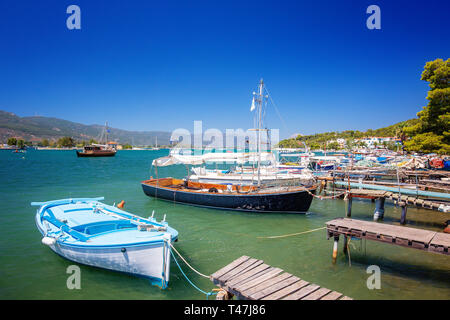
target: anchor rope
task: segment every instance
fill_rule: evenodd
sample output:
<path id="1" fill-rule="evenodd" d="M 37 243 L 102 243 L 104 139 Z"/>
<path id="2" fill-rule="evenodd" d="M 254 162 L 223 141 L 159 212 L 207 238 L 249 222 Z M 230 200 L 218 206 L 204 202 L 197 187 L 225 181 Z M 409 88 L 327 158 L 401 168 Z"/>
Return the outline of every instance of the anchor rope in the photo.
<path id="1" fill-rule="evenodd" d="M 210 291 L 211 292 L 207 292 L 201 289 L 192 282 L 187 276 L 182 269 L 174 255 L 172 251 L 172 248 L 176 250 L 170 243 L 171 247 L 169 249 L 173 258 L 182 274 L 191 285 L 197 290 L 202 293 L 206 295 L 206 299 L 208 299 L 210 295 L 215 295 L 218 293 L 214 292 Z M 180 254 L 180 258 L 182 258 L 181 256 Z M 184 258 L 183 261 L 185 261 Z M 178 251 L 177 253 L 179 254 Z"/>

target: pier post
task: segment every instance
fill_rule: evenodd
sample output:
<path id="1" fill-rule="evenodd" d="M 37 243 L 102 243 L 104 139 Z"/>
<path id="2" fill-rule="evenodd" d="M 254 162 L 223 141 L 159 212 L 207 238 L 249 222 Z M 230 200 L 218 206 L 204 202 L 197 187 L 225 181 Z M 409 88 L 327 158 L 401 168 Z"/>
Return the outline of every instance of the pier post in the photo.
<path id="1" fill-rule="evenodd" d="M 232 300 L 233 296 L 233 294 L 223 289 L 219 289 L 217 294 L 216 296 L 216 300 Z M 214 289 L 213 291 L 215 291 Z"/>
<path id="2" fill-rule="evenodd" d="M 346 256 L 347 255 L 348 249 L 348 236 L 346 235 L 344 235 L 344 242 L 343 246 L 344 244 L 343 251 Z"/>
<path id="3" fill-rule="evenodd" d="M 400 203 L 402 210 L 400 224 L 404 225 L 405 223 L 406 225 L 407 206 L 405 202 L 402 202 Z"/>
<path id="4" fill-rule="evenodd" d="M 376 199 L 376 205 L 374 213 L 374 221 L 382 220 L 384 217 L 384 209 L 385 199 L 384 197 L 380 197 Z"/>
<path id="5" fill-rule="evenodd" d="M 352 203 L 352 198 L 351 194 L 349 194 L 347 199 L 348 201 L 346 216 L 346 217 L 350 218 L 351 217 Z"/>
<path id="6" fill-rule="evenodd" d="M 339 239 L 339 235 L 335 235 L 334 238 L 333 250 L 332 257 L 332 263 L 335 264 L 336 262 L 337 257 L 338 243 Z"/>

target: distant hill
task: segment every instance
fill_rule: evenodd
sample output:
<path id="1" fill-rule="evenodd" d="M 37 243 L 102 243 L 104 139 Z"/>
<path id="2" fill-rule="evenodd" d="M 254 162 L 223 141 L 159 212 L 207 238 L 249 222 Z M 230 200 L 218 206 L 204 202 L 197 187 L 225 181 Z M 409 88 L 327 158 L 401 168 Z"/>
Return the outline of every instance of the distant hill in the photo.
<path id="1" fill-rule="evenodd" d="M 86 125 L 56 118 L 38 116 L 26 117 L 20 117 L 12 113 L 0 110 L 0 142 L 5 143 L 9 137 L 14 137 L 23 139 L 27 141 L 40 141 L 43 139 L 56 140 L 62 137 L 67 136 L 74 138 L 76 140 L 83 140 L 87 141 L 91 139 L 98 140 L 104 127 L 103 125 Z M 156 136 L 158 141 L 158 145 L 168 145 L 171 133 L 162 131 L 130 131 L 114 128 L 109 128 L 109 140 L 114 140 L 121 144 L 143 145 L 154 145 Z"/>

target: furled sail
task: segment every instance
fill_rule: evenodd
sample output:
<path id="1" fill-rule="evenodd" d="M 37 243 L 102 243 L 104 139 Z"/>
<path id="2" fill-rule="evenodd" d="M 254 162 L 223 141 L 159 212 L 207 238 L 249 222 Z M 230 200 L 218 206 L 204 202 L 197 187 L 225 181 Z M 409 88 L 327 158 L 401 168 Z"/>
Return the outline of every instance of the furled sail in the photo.
<path id="1" fill-rule="evenodd" d="M 193 165 L 200 165 L 209 162 L 235 162 L 241 164 L 249 162 L 258 162 L 258 153 L 209 153 L 201 155 L 191 155 L 173 154 L 153 160 L 152 165 L 160 167 L 178 164 Z M 267 152 L 263 152 L 260 156 L 260 161 L 268 161 L 275 164 L 275 157 L 273 153 Z"/>

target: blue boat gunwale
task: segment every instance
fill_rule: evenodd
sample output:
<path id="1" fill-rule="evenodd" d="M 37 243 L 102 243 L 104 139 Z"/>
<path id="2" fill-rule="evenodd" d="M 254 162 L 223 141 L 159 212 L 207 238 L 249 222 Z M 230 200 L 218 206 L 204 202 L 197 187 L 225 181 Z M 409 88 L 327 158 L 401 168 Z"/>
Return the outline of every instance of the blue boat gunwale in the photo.
<path id="1" fill-rule="evenodd" d="M 59 246 L 73 248 L 96 249 L 102 249 L 109 248 L 113 249 L 133 247 L 137 247 L 153 245 L 163 244 L 164 240 L 162 239 L 155 240 L 143 242 L 142 241 L 138 242 L 122 244 L 95 245 L 90 245 L 86 242 L 78 244 L 74 243 L 69 243 L 58 238 L 57 242 Z M 36 213 L 35 223 L 40 233 L 45 237 L 46 233 L 40 226 L 38 222 L 39 217 Z M 171 241 L 174 242 L 178 241 L 178 232 L 174 235 L 171 234 Z"/>
<path id="2" fill-rule="evenodd" d="M 68 226 L 67 223 L 62 222 L 56 218 L 50 208 L 63 205 L 79 203 L 92 203 L 95 205 L 91 208 L 84 208 L 64 210 L 64 212 L 80 211 L 89 210 L 93 210 L 97 205 L 101 205 L 101 209 L 117 214 L 128 220 L 107 220 L 90 223 L 91 225 L 102 224 L 108 224 L 112 222 L 117 224 L 123 222 L 132 224 L 142 222 L 161 227 L 165 226 L 164 224 L 137 216 L 114 207 L 115 211 L 108 208 L 112 207 L 98 201 L 104 199 L 104 197 L 99 197 L 95 198 L 77 198 L 56 200 L 44 202 L 32 202 L 31 206 L 40 206 L 36 215 L 36 219 L 38 214 L 41 221 L 45 220 L 51 223 L 69 235 L 77 241 L 86 242 L 95 237 L 102 236 L 109 233 L 128 231 L 132 228 L 116 229 L 89 235 L 74 229 L 81 226 L 73 227 Z M 128 246 L 132 247 L 144 245 L 148 245 L 154 243 L 161 243 L 165 240 L 160 239 L 151 241 L 125 244 L 109 245 L 86 245 L 68 244 L 57 239 L 58 243 L 73 247 L 106 248 L 111 248 Z M 178 234 L 172 235 L 170 232 L 172 241 L 177 241 Z M 47 234 L 39 227 L 37 219 L 36 223 L 40 231 L 43 235 Z M 154 234 L 155 237 L 164 235 L 162 233 Z M 45 216 L 45 212 L 49 214 L 49 216 Z M 85 226 L 90 224 L 84 224 Z M 137 224 L 135 224 L 137 229 Z"/>

